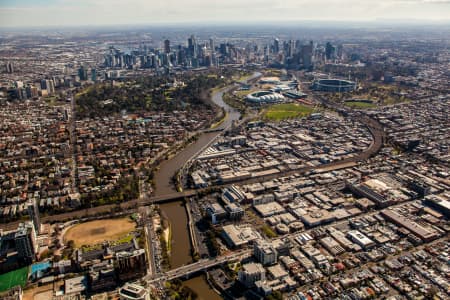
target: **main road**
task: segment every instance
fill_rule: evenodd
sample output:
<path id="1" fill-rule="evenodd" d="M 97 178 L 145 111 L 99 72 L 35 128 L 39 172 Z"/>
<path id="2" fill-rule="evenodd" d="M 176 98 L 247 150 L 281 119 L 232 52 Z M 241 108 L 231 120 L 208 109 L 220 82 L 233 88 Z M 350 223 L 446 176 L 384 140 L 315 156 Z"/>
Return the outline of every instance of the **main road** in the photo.
<path id="1" fill-rule="evenodd" d="M 186 265 L 180 267 L 166 272 L 154 278 L 151 276 L 147 276 L 143 279 L 150 283 L 161 282 L 170 280 L 181 277 L 185 277 L 189 276 L 194 273 L 212 268 L 216 266 L 224 264 L 228 262 L 241 261 L 252 256 L 253 250 L 251 249 L 245 249 L 232 252 L 228 254 L 213 258 L 203 259 L 193 263 Z"/>
<path id="2" fill-rule="evenodd" d="M 95 217 L 101 214 L 112 214 L 116 211 L 134 211 L 138 206 L 166 202 L 196 195 L 200 190 L 188 190 L 181 192 L 177 192 L 172 184 L 171 179 L 177 170 L 187 162 L 193 158 L 203 149 L 213 142 L 222 132 L 210 132 L 202 134 L 195 143 L 190 145 L 173 158 L 165 162 L 161 165 L 160 170 L 155 177 L 157 184 L 156 195 L 140 201 L 138 199 L 115 205 L 106 205 L 43 217 L 41 219 L 42 222 L 60 222 L 77 218 Z M 303 173 L 311 171 L 336 170 L 365 160 L 379 151 L 383 144 L 385 138 L 385 134 L 380 124 L 366 116 L 362 116 L 357 119 L 368 128 L 372 135 L 373 140 L 369 148 L 357 155 L 348 159 L 335 161 L 317 166 L 309 166 L 270 175 L 250 178 L 241 183 L 248 183 L 266 180 L 281 176 L 286 176 L 297 173 Z M 219 127 L 225 129 L 231 126 L 232 122 L 240 118 L 239 112 L 225 104 L 222 98 L 223 94 L 235 86 L 230 86 L 216 92 L 211 96 L 214 103 L 225 108 L 228 112 L 228 116 L 224 122 Z M 1 229 L 9 230 L 17 228 L 18 221 L 5 224 L 0 224 Z M 260 76 L 256 74 L 253 76 Z"/>
<path id="3" fill-rule="evenodd" d="M 177 278 L 188 277 L 193 274 L 200 271 L 204 271 L 227 262 L 237 261 L 237 260 L 241 261 L 252 256 L 254 250 L 250 249 L 241 249 L 221 256 L 205 259 L 173 269 L 155 277 L 149 275 L 144 278 L 149 284 L 171 280 Z M 278 239 L 280 238 L 293 240 L 303 234 L 310 233 L 318 228 L 318 226 L 298 232 L 287 234 L 281 237 L 277 237 L 272 239 Z M 348 227 L 349 219 L 339 221 L 335 221 L 329 224 L 320 226 L 320 228 L 324 230 L 332 227 L 335 228 L 339 228 L 344 225 Z M 400 207 L 408 203 L 419 203 L 421 200 L 411 200 L 392 205 L 389 209 Z M 384 210 L 377 210 L 363 215 L 366 216 L 373 216 Z M 448 238 L 444 235 L 431 243 L 435 243 Z"/>

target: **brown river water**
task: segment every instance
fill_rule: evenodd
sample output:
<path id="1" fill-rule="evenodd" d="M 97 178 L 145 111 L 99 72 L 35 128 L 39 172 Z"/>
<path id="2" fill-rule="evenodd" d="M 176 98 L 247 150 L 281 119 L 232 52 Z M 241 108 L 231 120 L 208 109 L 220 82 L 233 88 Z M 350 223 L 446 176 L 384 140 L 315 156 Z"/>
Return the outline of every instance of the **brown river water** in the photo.
<path id="1" fill-rule="evenodd" d="M 188 227 L 188 219 L 186 210 L 181 201 L 176 202 L 161 204 L 160 207 L 164 214 L 168 219 L 171 225 L 172 231 L 172 244 L 170 258 L 172 269 L 192 262 L 191 251 L 191 244 Z M 181 166 L 210 143 L 214 139 L 222 132 L 211 132 L 209 133 L 204 133 L 199 136 L 198 140 L 188 146 L 172 158 L 163 162 L 154 177 L 155 183 L 155 195 L 162 195 L 176 192 L 174 186 L 171 182 L 172 177 L 178 170 Z M 214 300 L 223 299 L 209 285 L 204 276 L 197 276 L 184 282 L 184 285 L 195 291 L 201 300 Z M 227 112 L 227 119 L 217 128 L 224 129 L 229 127 L 233 121 L 238 120 L 240 116 L 239 112 L 223 102 L 222 98 L 224 90 L 213 93 L 212 97 L 212 101 L 217 105 L 224 108 Z M 255 74 L 254 77 L 260 76 Z"/>

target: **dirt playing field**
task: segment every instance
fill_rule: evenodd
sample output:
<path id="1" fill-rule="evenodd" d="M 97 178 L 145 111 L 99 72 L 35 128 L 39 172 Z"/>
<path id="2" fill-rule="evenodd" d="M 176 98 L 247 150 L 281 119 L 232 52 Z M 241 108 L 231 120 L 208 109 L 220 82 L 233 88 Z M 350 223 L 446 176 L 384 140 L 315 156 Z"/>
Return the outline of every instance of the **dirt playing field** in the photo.
<path id="1" fill-rule="evenodd" d="M 85 245 L 89 246 L 98 244 L 104 241 L 113 241 L 124 236 L 135 229 L 136 225 L 133 221 L 128 218 L 122 218 L 120 219 L 111 219 L 99 220 L 78 224 L 68 229 L 64 236 L 64 242 L 72 240 L 74 241 L 76 248 Z"/>

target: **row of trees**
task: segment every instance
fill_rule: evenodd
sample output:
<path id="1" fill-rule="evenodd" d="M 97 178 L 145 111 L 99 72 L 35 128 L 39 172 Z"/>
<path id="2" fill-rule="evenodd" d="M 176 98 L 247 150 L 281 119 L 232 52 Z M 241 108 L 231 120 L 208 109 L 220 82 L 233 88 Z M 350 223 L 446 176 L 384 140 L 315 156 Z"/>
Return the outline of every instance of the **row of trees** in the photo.
<path id="1" fill-rule="evenodd" d="M 81 204 L 83 208 L 88 208 L 90 207 L 108 204 L 113 204 L 125 202 L 135 199 L 139 198 L 139 181 L 136 175 L 128 175 L 120 178 L 117 184 L 114 188 L 109 190 L 96 193 L 87 193 L 82 195 L 81 200 Z"/>

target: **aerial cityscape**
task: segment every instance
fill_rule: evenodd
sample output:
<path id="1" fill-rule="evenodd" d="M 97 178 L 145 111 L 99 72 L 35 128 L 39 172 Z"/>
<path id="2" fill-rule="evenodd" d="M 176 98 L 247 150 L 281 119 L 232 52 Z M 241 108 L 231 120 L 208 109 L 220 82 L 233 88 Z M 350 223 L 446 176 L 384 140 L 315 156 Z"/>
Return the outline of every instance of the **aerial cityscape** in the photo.
<path id="1" fill-rule="evenodd" d="M 116 0 L 108 1 L 21 0 L 0 2 L 0 300 L 90 299 L 94 300 L 215 299 L 390 299 L 450 299 L 450 3 L 446 1 L 402 1 L 384 0 L 371 4 L 351 0 L 287 1 L 276 4 L 261 0 L 218 2 L 169 0 L 166 4 L 132 0 L 126 5 Z M 308 18 L 298 16 L 302 8 Z"/>

